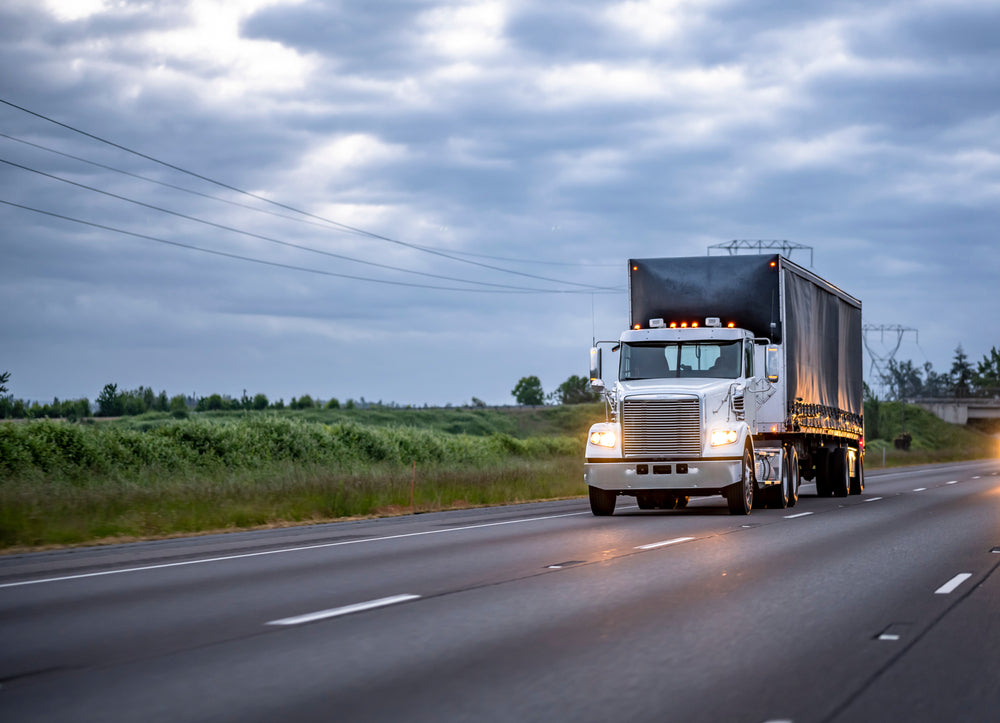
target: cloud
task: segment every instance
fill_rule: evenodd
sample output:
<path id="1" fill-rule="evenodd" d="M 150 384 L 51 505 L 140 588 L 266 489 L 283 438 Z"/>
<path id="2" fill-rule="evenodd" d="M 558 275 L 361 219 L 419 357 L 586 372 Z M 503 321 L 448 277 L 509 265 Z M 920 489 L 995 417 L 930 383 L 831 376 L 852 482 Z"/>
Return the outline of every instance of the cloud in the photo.
<path id="1" fill-rule="evenodd" d="M 299 246 L 459 281 L 384 269 L 220 229 L 81 189 L 10 166 L 0 167 L 0 197 L 73 217 L 267 263 L 220 257 L 0 205 L 0 302 L 26 312 L 0 321 L 0 337 L 19 397 L 94 395 L 108 381 L 211 391 L 394 399 L 403 402 L 507 401 L 518 377 L 537 373 L 549 389 L 581 370 L 592 333 L 610 338 L 624 322 L 624 293 L 591 296 L 573 283 L 624 289 L 625 257 L 703 255 L 708 244 L 740 238 L 787 239 L 815 247 L 815 270 L 864 300 L 866 318 L 928 329 L 920 341 L 940 370 L 960 339 L 974 360 L 999 341 L 998 321 L 973 322 L 969 309 L 989 305 L 1000 268 L 992 245 L 1000 217 L 1000 85 L 996 76 L 1000 11 L 990 2 L 750 2 L 392 1 L 37 3 L 18 0 L 0 6 L 0 65 L 18 70 L 0 79 L 0 97 L 156 158 L 272 200 L 276 206 L 119 150 L 7 106 L 0 107 L 0 131 L 133 173 L 287 216 L 314 214 L 295 221 L 188 194 L 1 138 L 0 157 L 109 192 Z M 472 288 L 467 281 L 546 290 L 544 294 L 489 287 L 463 293 L 401 284 Z M 404 242 L 397 244 L 327 226 L 316 215 Z M 62 339 L 72 339 L 77 354 L 60 363 Z M 323 276 L 323 272 L 379 278 L 381 283 Z"/>

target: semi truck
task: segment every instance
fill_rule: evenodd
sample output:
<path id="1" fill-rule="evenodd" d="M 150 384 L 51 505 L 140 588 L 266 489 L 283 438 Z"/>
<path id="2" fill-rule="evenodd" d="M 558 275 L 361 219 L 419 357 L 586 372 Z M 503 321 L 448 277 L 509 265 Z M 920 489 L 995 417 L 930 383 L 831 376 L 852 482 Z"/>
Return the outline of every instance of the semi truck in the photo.
<path id="1" fill-rule="evenodd" d="M 613 515 L 618 496 L 635 496 L 639 509 L 680 509 L 693 497 L 723 495 L 732 515 L 747 515 L 755 507 L 785 508 L 796 505 L 802 480 L 814 480 L 818 496 L 846 496 L 864 491 L 863 378 L 861 301 L 779 254 L 751 255 L 632 259 L 628 261 L 629 328 L 613 341 L 595 341 L 591 354 L 590 383 L 606 399 L 606 421 L 591 426 L 586 443 L 584 474 L 593 515 Z M 602 376 L 602 353 L 609 344 L 618 355 L 617 379 L 608 387 Z"/>

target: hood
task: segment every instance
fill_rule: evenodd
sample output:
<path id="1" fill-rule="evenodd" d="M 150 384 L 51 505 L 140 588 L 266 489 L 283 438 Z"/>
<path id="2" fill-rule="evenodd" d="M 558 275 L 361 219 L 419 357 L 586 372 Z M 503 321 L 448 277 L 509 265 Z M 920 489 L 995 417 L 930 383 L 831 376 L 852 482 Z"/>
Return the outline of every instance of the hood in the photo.
<path id="1" fill-rule="evenodd" d="M 743 379 L 689 378 L 677 378 L 673 379 L 648 379 L 624 382 L 617 382 L 621 392 L 618 397 L 641 395 L 659 396 L 675 394 L 707 396 L 724 395 L 729 391 L 730 386 L 735 384 L 740 389 L 743 385 Z"/>

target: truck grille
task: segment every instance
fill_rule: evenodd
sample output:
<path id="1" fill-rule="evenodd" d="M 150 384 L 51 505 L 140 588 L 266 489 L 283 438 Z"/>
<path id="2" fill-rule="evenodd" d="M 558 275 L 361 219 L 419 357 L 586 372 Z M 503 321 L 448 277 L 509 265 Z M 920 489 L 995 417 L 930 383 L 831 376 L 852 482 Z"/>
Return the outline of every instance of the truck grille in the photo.
<path id="1" fill-rule="evenodd" d="M 702 449 L 699 399 L 693 398 L 673 400 L 624 400 L 622 420 L 623 452 L 625 457 L 685 456 L 700 456 Z"/>

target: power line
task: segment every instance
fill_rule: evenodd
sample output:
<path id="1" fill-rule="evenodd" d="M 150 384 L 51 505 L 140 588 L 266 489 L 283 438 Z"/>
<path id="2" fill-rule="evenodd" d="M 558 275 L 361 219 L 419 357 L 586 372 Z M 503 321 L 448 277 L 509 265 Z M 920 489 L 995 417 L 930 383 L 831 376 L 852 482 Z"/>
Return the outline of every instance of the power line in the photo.
<path id="1" fill-rule="evenodd" d="M 152 162 L 209 183 L 304 216 L 319 220 L 344 230 L 371 238 L 395 244 L 452 260 L 492 270 L 554 283 L 565 284 L 585 288 L 618 291 L 609 287 L 601 287 L 546 277 L 496 266 L 463 258 L 455 254 L 430 247 L 406 242 L 335 221 L 259 195 L 189 170 L 138 151 L 41 114 L 0 97 L 1 103 L 58 126 Z"/>
<path id="2" fill-rule="evenodd" d="M 319 228 L 330 229 L 330 224 L 326 222 L 319 223 L 302 217 L 285 214 L 210 194 L 140 174 L 76 155 L 5 133 L 0 132 L 0 137 L 46 152 L 163 187 L 259 213 Z M 620 264 L 555 261 L 550 261 L 493 255 L 452 249 L 449 253 L 460 256 L 483 258 L 514 263 L 524 263 L 536 265 L 595 268 L 618 268 Z M 440 250 L 439 248 L 420 244 L 413 245 L 421 250 Z"/>
<path id="3" fill-rule="evenodd" d="M 265 260 L 238 254 L 211 249 L 131 231 L 21 204 L 0 198 L 0 204 L 75 223 L 140 239 L 232 259 L 290 270 L 332 277 L 376 283 L 387 285 L 436 290 L 481 293 L 499 293 L 514 294 L 537 293 L 565 294 L 593 293 L 572 290 L 544 289 L 513 290 L 465 288 L 440 286 L 374 278 L 341 273 Z"/>
<path id="4" fill-rule="evenodd" d="M 175 211 L 100 189 L 4 159 L 0 158 L 1 163 L 112 198 L 187 220 L 199 223 L 223 230 L 280 245 L 343 260 L 395 271 L 450 281 L 522 291 L 543 291 L 539 289 L 465 279 L 418 271 L 365 260 L 289 242 L 222 224 Z"/>

